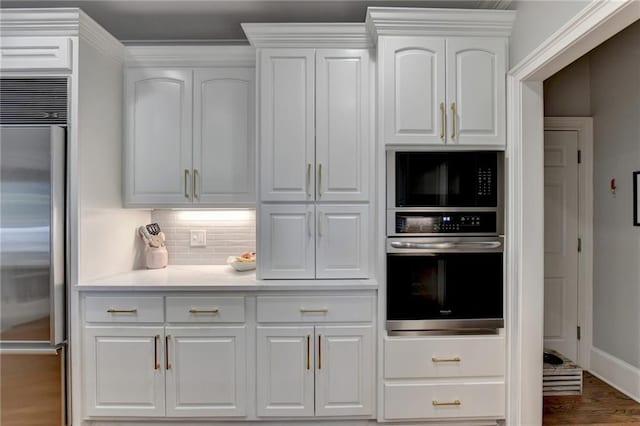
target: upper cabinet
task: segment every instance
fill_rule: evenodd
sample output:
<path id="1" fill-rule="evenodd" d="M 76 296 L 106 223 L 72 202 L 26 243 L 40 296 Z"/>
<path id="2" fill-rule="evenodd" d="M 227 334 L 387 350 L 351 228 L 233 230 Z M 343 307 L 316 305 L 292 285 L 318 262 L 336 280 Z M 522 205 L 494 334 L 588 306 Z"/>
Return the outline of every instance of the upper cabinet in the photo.
<path id="1" fill-rule="evenodd" d="M 207 67 L 189 68 L 142 66 L 134 61 L 126 70 L 126 122 L 125 145 L 125 205 L 132 207 L 194 207 L 248 205 L 255 203 L 255 98 L 254 67 L 249 65 L 234 67 L 219 63 Z M 255 62 L 252 48 L 248 53 Z"/>
<path id="2" fill-rule="evenodd" d="M 369 55 L 367 49 L 335 49 L 265 48 L 260 51 L 260 171 L 261 201 L 287 201 L 294 202 L 317 201 L 367 201 L 369 197 L 369 168 L 371 161 L 369 154 Z"/>
<path id="3" fill-rule="evenodd" d="M 475 148 L 502 149 L 506 146 L 506 83 L 508 39 L 515 16 L 511 11 L 386 8 L 369 8 L 367 12 L 367 25 L 378 44 L 378 110 L 381 123 L 381 140 L 386 145 L 431 146 L 467 146 Z"/>
<path id="4" fill-rule="evenodd" d="M 430 145 L 454 144 L 467 145 L 505 145 L 505 107 L 506 63 L 507 49 L 506 40 L 498 38 L 444 37 L 401 37 L 382 37 L 379 46 L 383 92 L 381 108 L 383 117 L 384 139 L 386 144 Z"/>

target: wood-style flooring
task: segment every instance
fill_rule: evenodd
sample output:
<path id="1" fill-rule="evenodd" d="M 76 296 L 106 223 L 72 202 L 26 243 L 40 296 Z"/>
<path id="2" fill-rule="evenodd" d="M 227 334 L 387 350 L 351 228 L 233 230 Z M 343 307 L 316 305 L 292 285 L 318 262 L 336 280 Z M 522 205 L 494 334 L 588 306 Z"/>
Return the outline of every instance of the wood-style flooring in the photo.
<path id="1" fill-rule="evenodd" d="M 607 426 L 611 425 L 640 426 L 640 404 L 631 399 L 589 373 L 585 371 L 583 379 L 583 394 L 579 396 L 550 396 L 544 397 L 544 410 L 543 425 L 590 425 Z"/>

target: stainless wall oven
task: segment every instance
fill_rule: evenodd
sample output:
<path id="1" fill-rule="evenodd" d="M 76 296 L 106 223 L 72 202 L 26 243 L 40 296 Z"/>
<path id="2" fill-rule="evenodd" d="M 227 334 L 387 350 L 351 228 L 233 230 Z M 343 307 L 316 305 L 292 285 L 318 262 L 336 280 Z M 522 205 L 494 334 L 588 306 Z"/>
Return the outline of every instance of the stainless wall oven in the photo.
<path id="1" fill-rule="evenodd" d="M 391 335 L 449 333 L 493 333 L 504 326 L 503 209 L 503 154 L 499 152 L 387 152 L 387 329 Z"/>

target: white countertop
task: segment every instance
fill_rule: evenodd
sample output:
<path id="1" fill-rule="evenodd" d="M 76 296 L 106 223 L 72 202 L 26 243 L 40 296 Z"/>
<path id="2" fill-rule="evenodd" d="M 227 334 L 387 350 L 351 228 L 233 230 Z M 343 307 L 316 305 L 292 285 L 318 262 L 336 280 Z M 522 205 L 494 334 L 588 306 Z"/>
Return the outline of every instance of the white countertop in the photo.
<path id="1" fill-rule="evenodd" d="M 78 290 L 83 291 L 262 291 L 307 290 L 316 291 L 331 290 L 368 290 L 377 289 L 377 282 L 373 280 L 256 280 L 255 271 L 237 272 L 229 265 L 171 265 L 166 268 L 153 270 L 135 270 L 82 283 L 74 287 Z"/>

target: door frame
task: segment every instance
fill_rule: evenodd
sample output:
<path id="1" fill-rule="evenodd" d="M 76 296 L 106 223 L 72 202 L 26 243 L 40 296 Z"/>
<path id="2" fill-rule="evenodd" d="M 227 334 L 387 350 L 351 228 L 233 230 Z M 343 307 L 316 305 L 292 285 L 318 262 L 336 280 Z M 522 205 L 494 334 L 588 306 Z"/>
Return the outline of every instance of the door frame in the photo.
<path id="1" fill-rule="evenodd" d="M 593 119 L 589 117 L 544 117 L 544 131 L 576 131 L 578 135 L 578 149 L 581 153 L 581 160 L 578 164 L 578 188 L 579 192 L 578 199 L 578 236 L 581 240 L 581 249 L 578 253 L 578 293 L 577 297 L 578 315 L 577 321 L 582 333 L 578 342 L 577 358 L 575 361 L 587 371 L 590 367 L 590 356 L 592 345 L 592 335 L 593 325 L 592 321 L 593 305 L 593 171 Z"/>
<path id="2" fill-rule="evenodd" d="M 507 114 L 509 121 L 507 137 L 507 225 L 506 262 L 507 292 L 506 331 L 508 348 L 507 373 L 507 411 L 506 420 L 508 425 L 538 425 L 542 423 L 542 375 L 544 281 L 544 225 L 543 132 L 544 128 L 543 105 L 543 81 L 640 18 L 640 2 L 629 0 L 592 0 L 588 5 L 508 72 L 507 79 Z"/>

